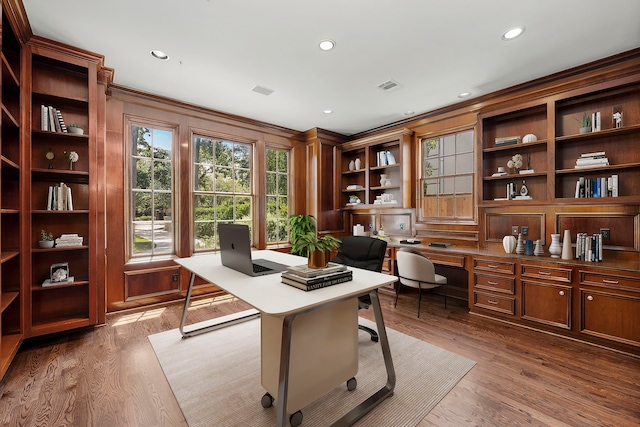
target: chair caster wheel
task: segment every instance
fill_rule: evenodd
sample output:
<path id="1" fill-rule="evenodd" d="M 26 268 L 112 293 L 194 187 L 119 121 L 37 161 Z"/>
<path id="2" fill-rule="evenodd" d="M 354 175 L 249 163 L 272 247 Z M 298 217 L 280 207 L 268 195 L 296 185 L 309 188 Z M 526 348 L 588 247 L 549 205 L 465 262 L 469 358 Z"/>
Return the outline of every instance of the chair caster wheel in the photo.
<path id="1" fill-rule="evenodd" d="M 296 412 L 290 416 L 289 420 L 292 427 L 296 427 L 300 425 L 301 425 L 303 419 L 303 415 L 301 411 Z"/>
<path id="2" fill-rule="evenodd" d="M 261 399 L 261 404 L 263 408 L 268 408 L 272 406 L 274 401 L 273 397 L 267 392 L 268 393 L 265 393 Z"/>
<path id="3" fill-rule="evenodd" d="M 357 385 L 357 381 L 355 377 L 353 377 L 347 381 L 347 389 L 348 391 L 352 391 L 356 389 Z"/>

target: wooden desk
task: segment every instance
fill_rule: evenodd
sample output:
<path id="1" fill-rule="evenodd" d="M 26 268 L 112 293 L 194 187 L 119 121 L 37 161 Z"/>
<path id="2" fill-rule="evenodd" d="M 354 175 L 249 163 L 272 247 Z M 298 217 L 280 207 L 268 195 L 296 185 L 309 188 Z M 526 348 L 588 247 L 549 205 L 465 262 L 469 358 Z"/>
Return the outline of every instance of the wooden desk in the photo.
<path id="1" fill-rule="evenodd" d="M 389 275 L 353 268 L 353 281 L 308 292 L 281 283 L 280 274 L 252 277 L 222 266 L 219 255 L 206 254 L 175 260 L 179 264 L 192 272 L 180 326 L 184 338 L 248 319 L 240 317 L 230 322 L 199 330 L 185 331 L 185 321 L 195 276 L 198 276 L 216 285 L 255 308 L 248 313 L 248 318 L 255 318 L 261 313 L 270 319 L 282 317 L 281 324 L 277 321 L 281 336 L 278 379 L 277 406 L 277 426 L 284 427 L 287 421 L 287 414 L 292 344 L 294 321 L 300 316 L 329 308 L 350 300 L 355 300 L 360 295 L 368 293 L 371 297 L 375 318 L 388 377 L 387 382 L 383 387 L 336 422 L 334 426 L 350 426 L 394 392 L 395 374 L 377 292 L 378 288 L 394 282 L 397 278 Z M 298 265 L 306 263 L 305 258 L 273 251 L 255 251 L 252 257 L 267 259 L 289 265 Z"/>

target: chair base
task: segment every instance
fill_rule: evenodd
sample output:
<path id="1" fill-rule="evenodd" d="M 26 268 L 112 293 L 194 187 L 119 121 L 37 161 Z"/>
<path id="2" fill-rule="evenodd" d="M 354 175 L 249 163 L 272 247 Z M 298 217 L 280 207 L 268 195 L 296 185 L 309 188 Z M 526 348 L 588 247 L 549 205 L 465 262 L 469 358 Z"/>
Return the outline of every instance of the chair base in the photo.
<path id="1" fill-rule="evenodd" d="M 379 337 L 377 332 L 374 330 L 370 328 L 363 325 L 358 325 L 358 328 L 370 334 L 371 336 L 371 341 L 376 342 L 380 341 L 379 340 Z"/>
<path id="2" fill-rule="evenodd" d="M 417 316 L 419 319 L 420 315 L 420 310 L 422 294 L 422 288 L 418 288 L 418 311 Z M 394 304 L 394 309 L 397 305 L 398 297 L 399 295 L 400 287 L 404 285 L 398 282 L 397 284 L 396 291 L 396 296 Z M 444 291 L 444 304 L 445 310 L 447 307 L 447 303 L 446 284 L 441 285 Z"/>

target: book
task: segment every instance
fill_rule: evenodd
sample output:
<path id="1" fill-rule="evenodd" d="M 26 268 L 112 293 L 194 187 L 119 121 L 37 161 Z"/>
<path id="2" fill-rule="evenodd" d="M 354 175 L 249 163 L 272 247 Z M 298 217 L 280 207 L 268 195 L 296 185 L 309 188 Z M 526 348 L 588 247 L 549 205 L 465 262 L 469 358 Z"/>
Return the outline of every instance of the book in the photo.
<path id="1" fill-rule="evenodd" d="M 329 262 L 326 268 L 317 269 L 313 268 L 309 268 L 307 265 L 289 266 L 286 271 L 301 277 L 310 278 L 347 270 L 345 265 L 331 262 Z"/>
<path id="2" fill-rule="evenodd" d="M 576 165 L 595 165 L 604 164 L 608 165 L 609 161 L 607 157 L 590 157 L 588 158 L 578 158 L 576 161 Z"/>
<path id="3" fill-rule="evenodd" d="M 602 157 L 606 156 L 605 151 L 599 151 L 597 152 L 584 153 L 580 155 L 580 158 L 589 158 L 598 157 Z"/>
<path id="4" fill-rule="evenodd" d="M 61 130 L 61 132 L 68 132 L 67 128 L 64 122 L 61 111 L 59 109 L 55 109 L 56 113 L 56 118 Z"/>
<path id="5" fill-rule="evenodd" d="M 347 277 L 351 280 L 353 274 L 351 270 L 346 270 L 308 278 L 291 273 L 285 271 L 281 273 L 282 278 L 295 281 L 301 284 L 309 286 L 317 284 L 320 284 L 324 282 Z"/>
<path id="6" fill-rule="evenodd" d="M 44 105 L 41 105 L 41 130 L 45 131 L 49 131 L 50 130 L 49 126 L 48 111 L 48 107 Z"/>
<path id="7" fill-rule="evenodd" d="M 614 174 L 611 178 L 612 178 L 612 197 L 618 197 L 619 195 L 619 189 L 618 185 L 619 183 L 618 179 L 618 175 Z"/>
<path id="8" fill-rule="evenodd" d="M 518 136 L 511 136 L 509 137 L 495 138 L 495 146 L 501 146 L 512 145 L 521 143 L 521 138 Z"/>
<path id="9" fill-rule="evenodd" d="M 387 159 L 389 165 L 395 164 L 396 162 L 394 154 L 390 151 L 386 151 L 386 155 Z"/>
<path id="10" fill-rule="evenodd" d="M 307 284 L 303 283 L 284 277 L 284 273 L 281 282 L 305 291 L 309 291 L 326 287 L 335 285 L 341 283 L 347 282 L 353 280 L 351 275 L 337 277 L 330 279 L 324 280 L 320 282 L 312 284 Z M 348 272 L 351 273 L 351 271 Z"/>

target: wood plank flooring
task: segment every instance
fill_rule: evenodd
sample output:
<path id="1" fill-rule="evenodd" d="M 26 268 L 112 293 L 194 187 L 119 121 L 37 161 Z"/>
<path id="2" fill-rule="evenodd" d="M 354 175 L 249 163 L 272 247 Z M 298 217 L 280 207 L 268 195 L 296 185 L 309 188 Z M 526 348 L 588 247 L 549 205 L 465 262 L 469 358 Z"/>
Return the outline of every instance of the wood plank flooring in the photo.
<path id="1" fill-rule="evenodd" d="M 413 295 L 401 296 L 397 308 L 393 308 L 393 297 L 381 293 L 381 302 L 387 326 L 474 360 L 478 363 L 463 379 L 420 423 L 419 427 L 432 426 L 640 426 L 640 359 L 589 345 L 501 323 L 469 314 L 467 308 L 450 299 L 446 310 L 440 297 L 423 297 L 421 319 L 416 318 L 417 303 Z M 185 421 L 146 336 L 178 327 L 182 304 L 175 304 L 107 315 L 107 326 L 25 343 L 0 384 L 0 426 L 186 426 Z M 189 323 L 224 315 L 248 308 L 245 304 L 227 296 L 195 300 L 189 315 Z M 373 319 L 372 310 L 360 311 L 361 316 Z"/>

